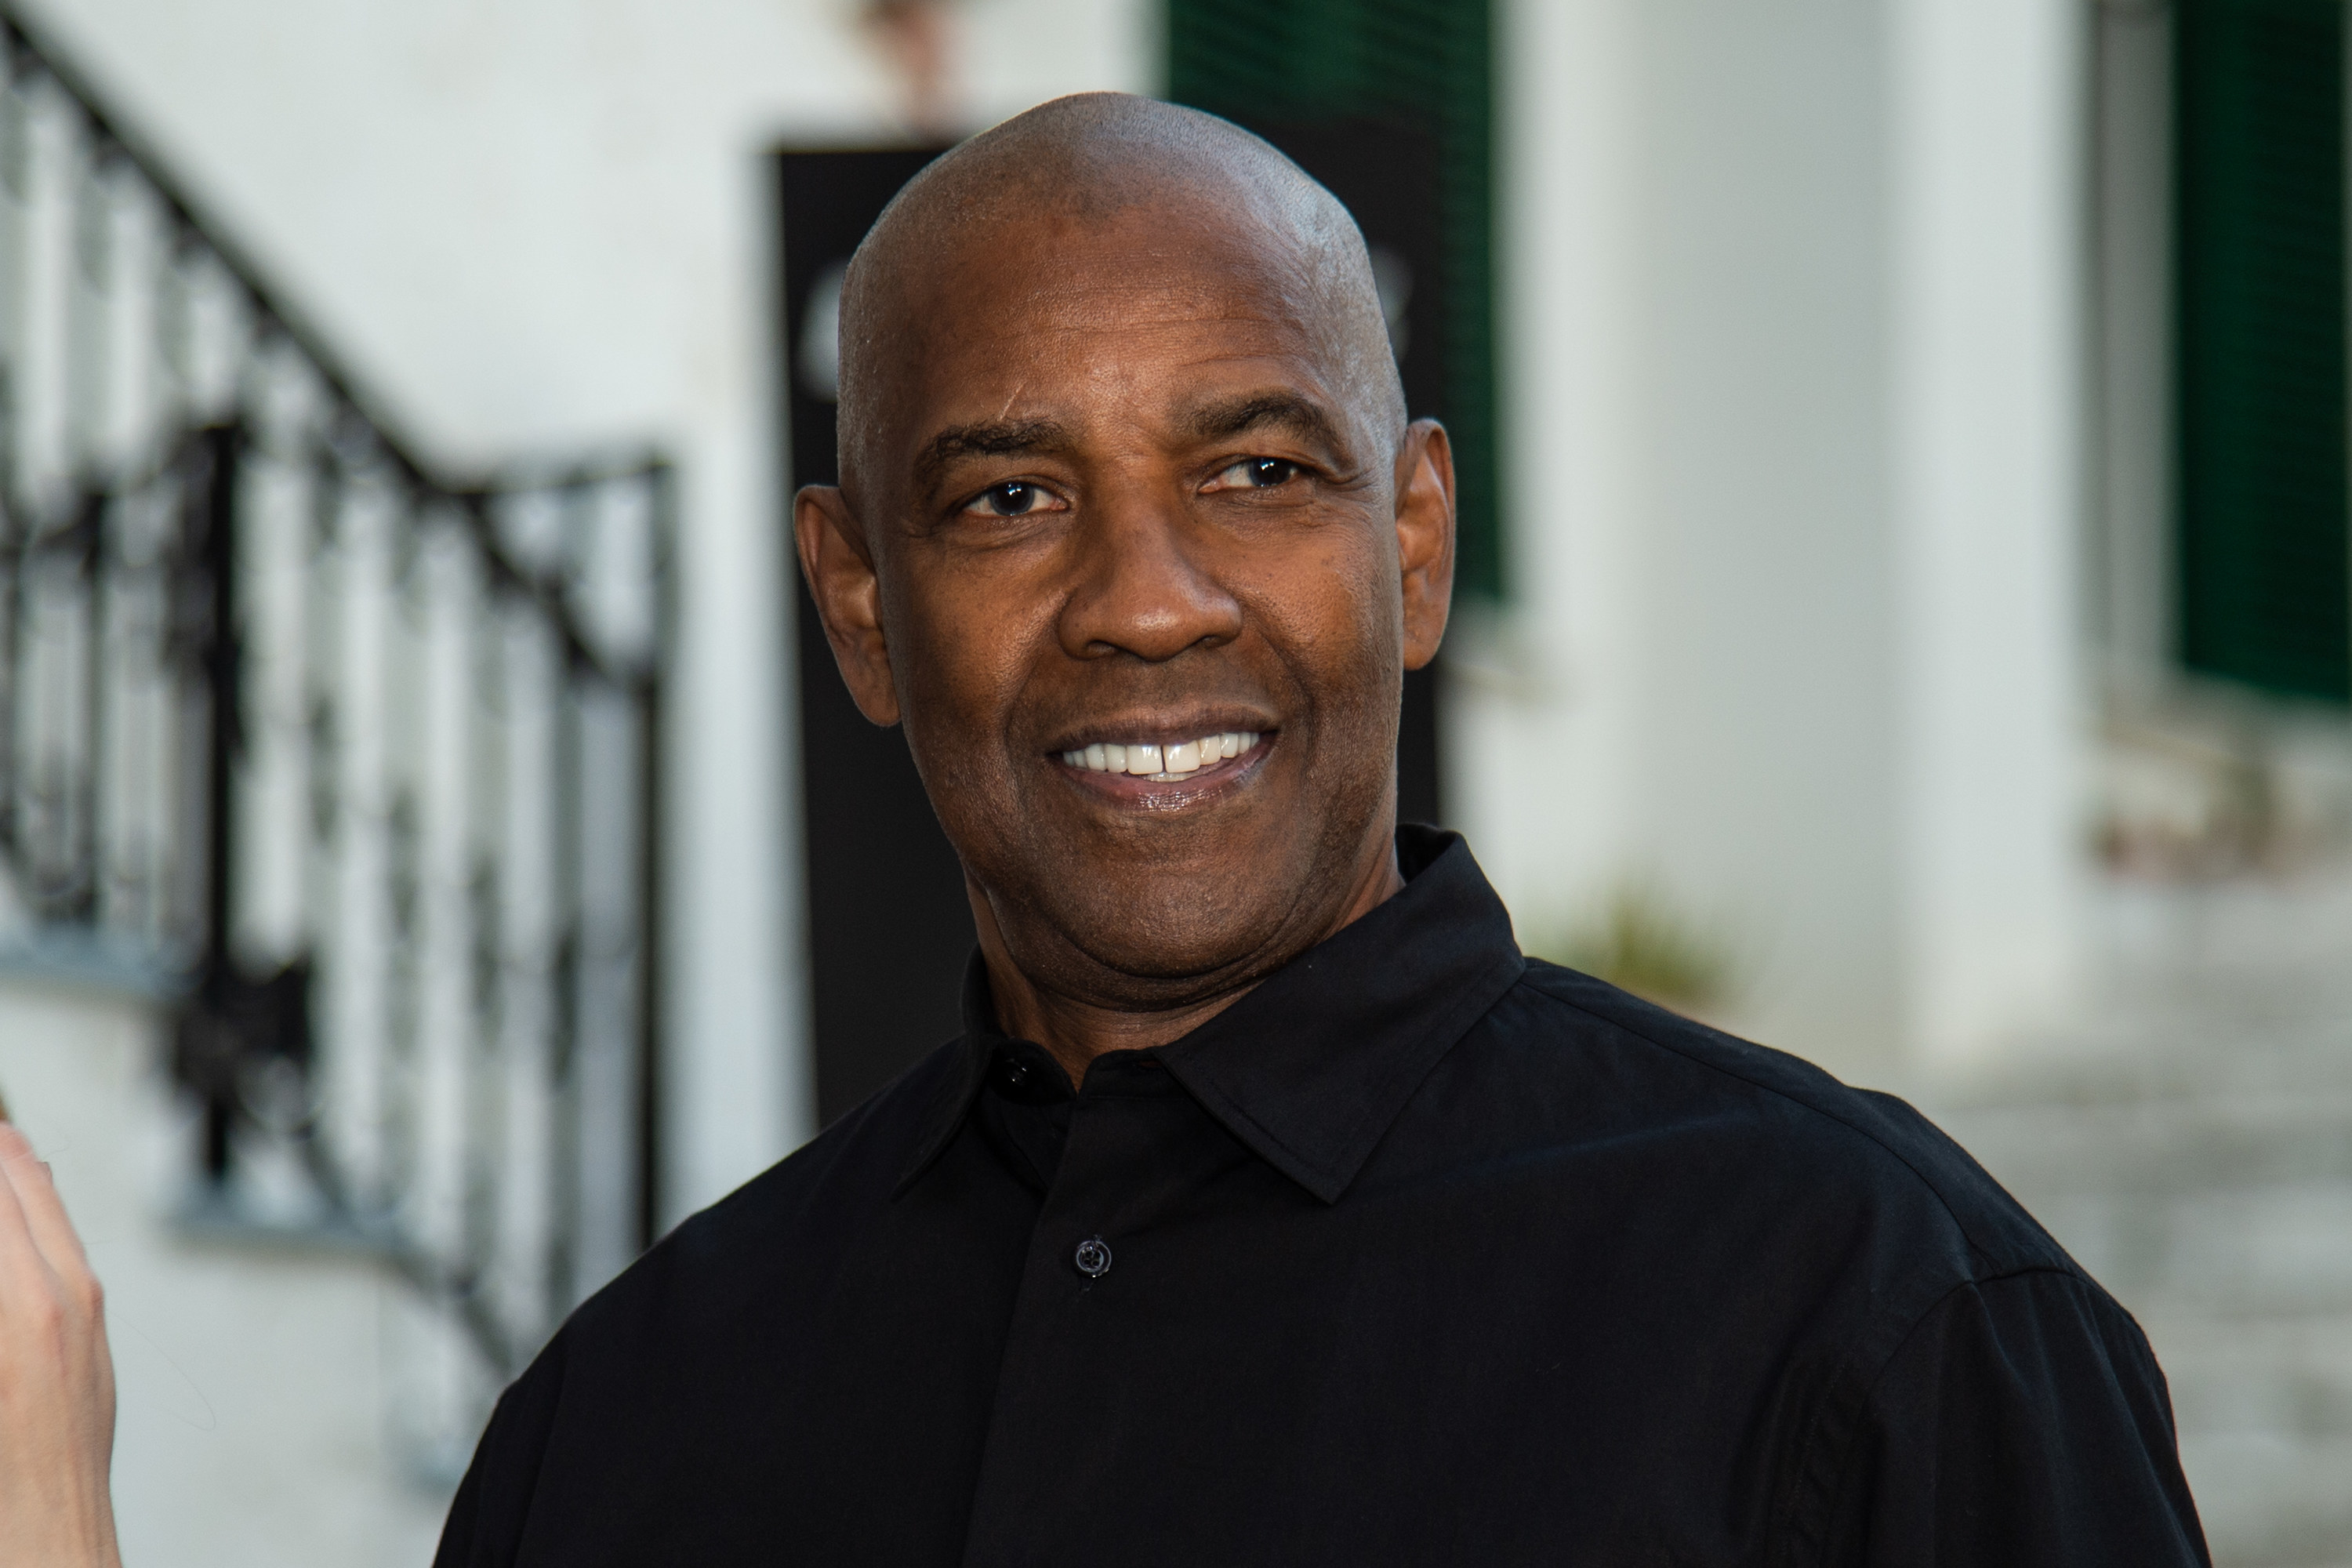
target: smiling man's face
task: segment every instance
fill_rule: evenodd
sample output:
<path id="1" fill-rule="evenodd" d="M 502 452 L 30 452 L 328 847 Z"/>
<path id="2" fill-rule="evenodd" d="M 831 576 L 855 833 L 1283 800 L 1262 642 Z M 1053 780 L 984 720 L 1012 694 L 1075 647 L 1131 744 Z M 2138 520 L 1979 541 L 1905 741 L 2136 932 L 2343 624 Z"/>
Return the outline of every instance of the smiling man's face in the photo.
<path id="1" fill-rule="evenodd" d="M 966 868 L 983 939 L 1043 989 L 1104 1009 L 1181 1010 L 1234 992 L 1343 924 L 1393 885 L 1394 760 L 1402 673 L 1432 658 L 1443 629 L 1451 564 L 1452 475 L 1444 433 L 1427 423 L 1400 429 L 1390 383 L 1370 373 L 1313 248 L 1210 199 L 1182 195 L 1094 217 L 1064 215 L 965 226 L 896 288 L 891 331 L 869 371 L 882 379 L 847 490 L 803 493 L 799 545 L 845 677 L 868 718 L 902 722 L 929 794 Z"/>

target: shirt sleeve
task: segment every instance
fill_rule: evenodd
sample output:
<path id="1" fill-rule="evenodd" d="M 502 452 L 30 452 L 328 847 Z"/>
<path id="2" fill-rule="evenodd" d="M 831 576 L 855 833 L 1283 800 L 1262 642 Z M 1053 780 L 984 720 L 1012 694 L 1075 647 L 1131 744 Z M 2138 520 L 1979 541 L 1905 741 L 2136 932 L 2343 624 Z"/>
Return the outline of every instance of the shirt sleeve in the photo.
<path id="1" fill-rule="evenodd" d="M 435 1568 L 507 1568 L 516 1562 L 562 1384 L 563 1341 L 561 1334 L 501 1396 L 452 1503 L 435 1559 Z"/>
<path id="2" fill-rule="evenodd" d="M 1841 1568 L 1900 1564 L 2015 1568 L 2210 1568 L 2201 1530 L 2180 1466 L 2167 1385 L 2138 1325 L 2109 1297 L 2081 1276 L 2053 1268 L 1968 1284 L 1950 1291 L 1912 1328 L 1873 1386 L 1845 1471 L 1824 1557 Z"/>

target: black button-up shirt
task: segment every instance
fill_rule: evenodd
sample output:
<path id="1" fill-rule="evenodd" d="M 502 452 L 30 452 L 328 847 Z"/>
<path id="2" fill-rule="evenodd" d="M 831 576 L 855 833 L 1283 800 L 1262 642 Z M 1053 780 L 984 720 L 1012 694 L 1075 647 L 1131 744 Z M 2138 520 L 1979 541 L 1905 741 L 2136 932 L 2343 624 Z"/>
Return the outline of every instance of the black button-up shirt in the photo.
<path id="1" fill-rule="evenodd" d="M 1507 916 L 1458 838 L 1404 830 L 1405 889 L 1171 1046 L 1096 1059 L 1077 1091 L 1039 1047 L 1000 1036 L 975 963 L 965 1033 L 788 1160 L 680 1228 L 579 1311 L 502 1401 L 450 1514 L 441 1564 L 782 1563 L 1035 1565 L 1964 1563 L 2158 1566 L 2205 1561 L 2160 1374 L 2137 1326 L 1986 1174 L 1910 1109 L 1518 953 Z"/>

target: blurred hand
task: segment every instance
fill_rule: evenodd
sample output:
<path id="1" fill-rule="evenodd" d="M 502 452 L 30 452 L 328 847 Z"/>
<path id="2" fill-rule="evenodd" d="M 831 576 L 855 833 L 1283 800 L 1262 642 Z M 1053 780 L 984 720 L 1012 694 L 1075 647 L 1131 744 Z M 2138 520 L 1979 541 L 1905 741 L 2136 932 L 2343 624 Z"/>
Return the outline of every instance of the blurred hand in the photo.
<path id="1" fill-rule="evenodd" d="M 120 1568 L 109 1489 L 116 1394 L 103 1322 L 102 1295 L 57 1194 L 50 1173 L 16 1127 L 0 1122 L 0 1568 Z"/>

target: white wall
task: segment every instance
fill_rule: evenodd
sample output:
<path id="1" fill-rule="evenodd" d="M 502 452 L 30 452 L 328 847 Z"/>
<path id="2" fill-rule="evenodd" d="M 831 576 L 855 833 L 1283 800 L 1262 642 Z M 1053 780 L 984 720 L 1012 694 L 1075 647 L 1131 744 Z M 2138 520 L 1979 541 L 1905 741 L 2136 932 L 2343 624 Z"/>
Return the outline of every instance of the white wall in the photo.
<path id="1" fill-rule="evenodd" d="M 1622 879 L 1644 879 L 1735 938 L 1749 980 L 1734 1022 L 1851 1070 L 1875 1072 L 1920 1050 L 1966 1054 L 2063 994 L 2074 940 L 2075 409 L 2074 189 L 2080 109 L 2072 0 L 1504 0 L 1505 409 L 1516 611 L 1460 636 L 1452 773 L 1461 818 L 1526 926 L 1575 915 Z M 684 660 L 667 1206 L 675 1214 L 717 1195 L 808 1131 L 812 1110 L 796 974 L 779 468 L 766 391 L 770 225 L 758 153 L 777 141 L 870 138 L 895 123 L 897 94 L 843 0 L 707 0 L 688 11 L 646 0 L 54 0 L 41 12 L 277 269 L 435 455 L 461 463 L 651 434 L 678 451 L 687 486 Z M 1150 0 L 973 0 L 960 8 L 961 103 L 975 124 L 1067 89 L 1152 84 Z"/>
<path id="2" fill-rule="evenodd" d="M 773 227 L 761 153 L 783 142 L 854 142 L 898 133 L 899 93 L 845 0 L 48 0 L 31 10 L 270 269 L 431 458 L 459 467 L 654 437 L 681 461 L 682 685 L 674 739 L 674 902 L 663 1206 L 673 1218 L 719 1195 L 813 1131 L 814 1100 L 800 983 L 789 727 L 782 465 L 769 395 Z M 1149 86 L 1153 37 L 1147 0 L 972 0 L 956 14 L 965 48 L 955 98 L 974 126 L 1070 89 Z"/>
<path id="3" fill-rule="evenodd" d="M 1644 883 L 1732 943 L 1747 981 L 1727 1021 L 1846 1071 L 1884 1077 L 1920 1053 L 1974 1050 L 2059 995 L 2073 940 L 2074 420 L 2072 319 L 2076 258 L 2064 205 L 2075 168 L 2067 0 L 1517 0 L 1505 7 L 1505 395 L 1514 606 L 1492 627 L 1467 626 L 1454 723 L 1460 815 L 1525 929 L 1575 918 L 1624 882 Z"/>

